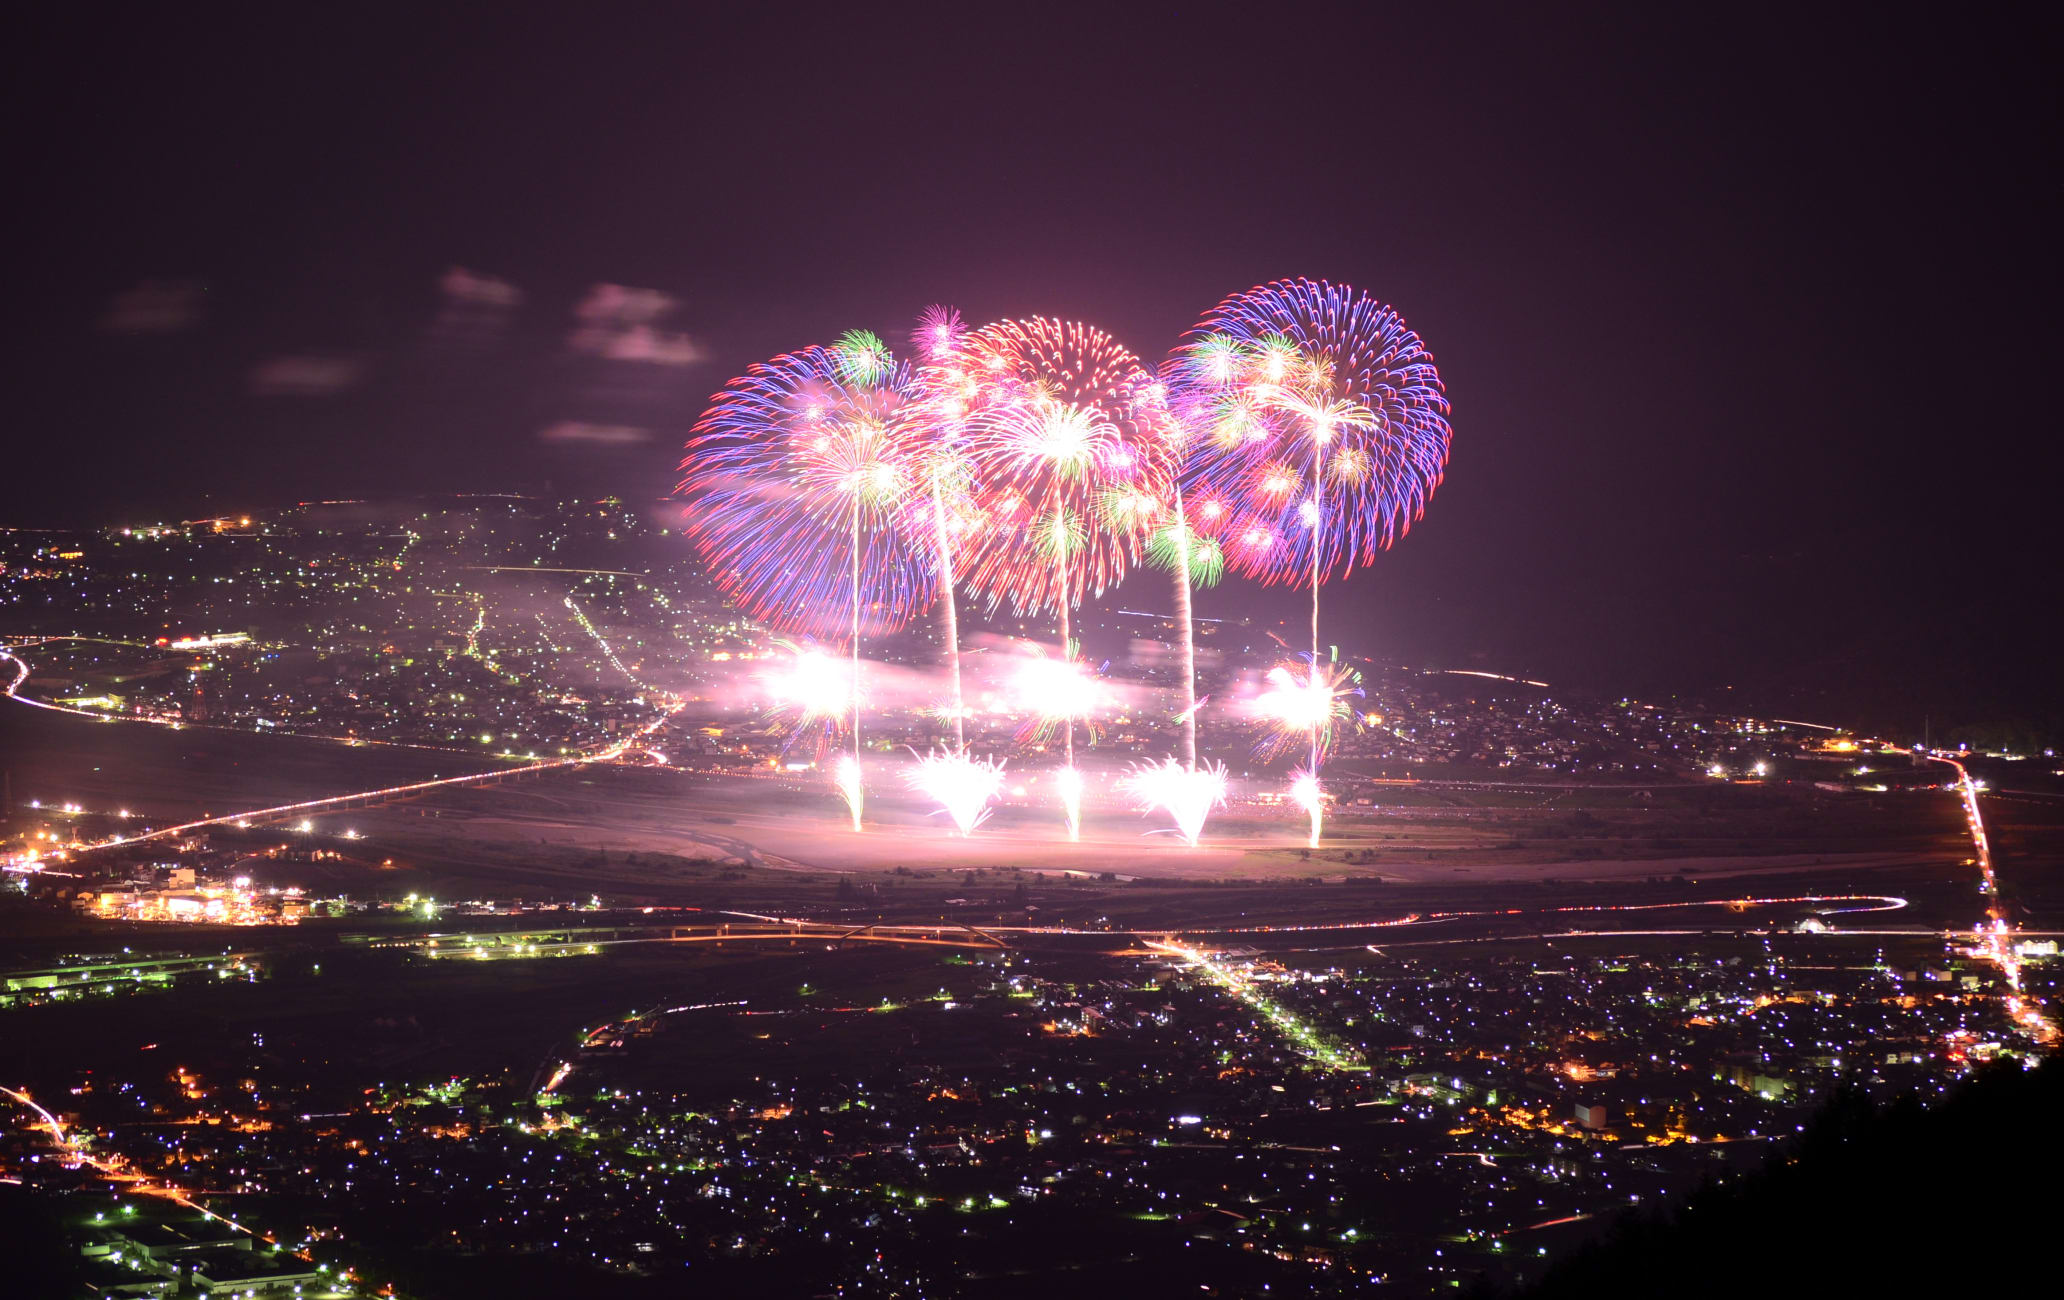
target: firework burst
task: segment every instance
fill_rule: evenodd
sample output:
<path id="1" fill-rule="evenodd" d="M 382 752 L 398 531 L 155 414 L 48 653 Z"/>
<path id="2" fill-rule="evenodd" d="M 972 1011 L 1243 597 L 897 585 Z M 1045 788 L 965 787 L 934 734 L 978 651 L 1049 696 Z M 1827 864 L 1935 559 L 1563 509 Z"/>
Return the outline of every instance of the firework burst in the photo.
<path id="1" fill-rule="evenodd" d="M 1174 829 L 1189 847 L 1197 847 L 1203 826 L 1213 810 L 1224 806 L 1227 800 L 1227 772 L 1223 765 L 1207 763 L 1192 768 L 1172 759 L 1150 764 L 1136 764 L 1120 783 L 1120 791 L 1137 801 L 1144 812 L 1165 811 L 1175 823 Z"/>
<path id="2" fill-rule="evenodd" d="M 912 345 L 927 363 L 951 363 L 960 351 L 967 332 L 965 324 L 959 312 L 950 306 L 934 304 L 923 313 L 911 337 Z"/>
<path id="3" fill-rule="evenodd" d="M 688 501 L 683 528 L 724 590 L 748 613 L 781 631 L 829 639 L 850 636 L 854 610 L 851 594 L 853 537 L 859 535 L 860 627 L 863 637 L 892 633 L 928 605 L 936 592 L 928 540 L 910 521 L 909 503 L 920 491 L 912 470 L 919 430 L 898 416 L 914 396 L 910 369 L 888 360 L 875 337 L 859 333 L 835 348 L 811 347 L 752 367 L 718 394 L 693 431 L 677 492 Z"/>
<path id="4" fill-rule="evenodd" d="M 785 653 L 761 676 L 760 686 L 771 712 L 790 730 L 790 745 L 808 739 L 819 757 L 837 737 L 843 719 L 854 704 L 855 685 L 849 661 L 813 645 L 776 642 Z"/>
<path id="5" fill-rule="evenodd" d="M 1273 282 L 1227 298 L 1202 318 L 1165 372 L 1186 424 L 1199 431 L 1184 484 L 1193 500 L 1215 508 L 1198 511 L 1199 523 L 1226 539 L 1228 564 L 1237 572 L 1268 582 L 1306 583 L 1368 565 L 1420 518 L 1443 476 L 1451 440 L 1449 406 L 1432 355 L 1395 310 L 1347 286 L 1300 279 Z"/>
<path id="6" fill-rule="evenodd" d="M 935 751 L 919 758 L 908 779 L 915 790 L 941 805 L 963 837 L 970 835 L 987 817 L 988 806 L 1001 791 L 1004 775 L 1003 762 L 993 759 L 974 759 L 961 752 L 942 753 Z"/>
<path id="7" fill-rule="evenodd" d="M 994 324 L 962 338 L 944 380 L 956 386 L 967 429 L 967 453 L 979 491 L 980 524 L 964 551 L 963 580 L 993 607 L 1006 603 L 1021 613 L 1062 612 L 1116 584 L 1140 557 L 1173 480 L 1174 464 L 1162 390 L 1137 357 L 1102 331 L 1077 323 L 1037 318 Z"/>
<path id="8" fill-rule="evenodd" d="M 1311 769 L 1301 768 L 1293 772 L 1287 794 L 1290 800 L 1306 811 L 1309 821 L 1308 847 L 1316 848 L 1319 844 L 1323 825 L 1323 804 L 1325 796 L 1317 772 Z"/>
<path id="9" fill-rule="evenodd" d="M 1362 694 L 1356 673 L 1320 663 L 1315 673 L 1308 663 L 1276 665 L 1263 678 L 1263 689 L 1252 701 L 1252 712 L 1267 728 L 1256 749 L 1257 757 L 1269 762 L 1299 750 L 1310 740 L 1318 761 L 1322 761 L 1333 747 L 1337 725 L 1355 717 L 1349 700 Z"/>
<path id="10" fill-rule="evenodd" d="M 1106 702 L 1104 686 L 1079 658 L 1054 656 L 1035 646 L 1032 653 L 1019 658 L 1009 678 L 1007 696 L 1012 711 L 1030 715 L 1019 739 L 1032 743 L 1048 743 L 1066 729 L 1079 724 L 1089 727 Z"/>
<path id="11" fill-rule="evenodd" d="M 1209 588 L 1221 581 L 1225 570 L 1224 550 L 1220 539 L 1204 534 L 1181 517 L 1179 505 L 1174 519 L 1154 532 L 1148 544 L 1148 559 L 1156 566 L 1186 577 L 1188 585 L 1194 588 Z"/>

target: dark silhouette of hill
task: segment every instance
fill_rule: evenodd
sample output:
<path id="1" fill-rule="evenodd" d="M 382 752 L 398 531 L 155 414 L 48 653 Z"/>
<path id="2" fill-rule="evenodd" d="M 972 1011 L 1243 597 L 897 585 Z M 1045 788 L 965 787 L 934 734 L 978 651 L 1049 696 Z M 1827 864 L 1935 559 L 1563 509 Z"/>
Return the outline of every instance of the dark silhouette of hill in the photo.
<path id="1" fill-rule="evenodd" d="M 1520 1289 L 1512 1300 L 1595 1300 L 1603 1296 L 1731 1297 L 1768 1296 L 1891 1296 L 1943 1294 L 1958 1281 L 1993 1295 L 2004 1288 L 2064 1275 L 2054 1250 L 2059 1207 L 2064 1199 L 2064 1057 L 2053 1056 L 2033 1071 L 2014 1063 L 1991 1066 L 1930 1107 L 1910 1096 L 1880 1108 L 1852 1093 L 1837 1095 L 1801 1137 L 1789 1158 L 1698 1192 L 1676 1213 L 1629 1215 L 1607 1236 L 1554 1265 L 1538 1282 Z"/>

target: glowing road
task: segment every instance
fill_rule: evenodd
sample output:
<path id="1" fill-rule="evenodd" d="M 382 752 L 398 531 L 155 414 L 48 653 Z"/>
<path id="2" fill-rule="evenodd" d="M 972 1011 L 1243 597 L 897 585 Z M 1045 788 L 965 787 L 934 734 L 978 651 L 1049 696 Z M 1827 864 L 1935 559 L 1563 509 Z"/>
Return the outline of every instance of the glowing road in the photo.
<path id="1" fill-rule="evenodd" d="M 1309 924 L 1131 928 L 1095 928 L 1060 925 L 1012 925 L 947 921 L 862 923 L 734 912 L 736 920 L 691 924 L 655 924 L 645 933 L 634 927 L 555 928 L 533 932 L 438 933 L 384 938 L 375 946 L 422 948 L 441 958 L 500 959 L 565 955 L 624 944 L 679 943 L 751 944 L 808 941 L 978 948 L 1018 947 L 1045 938 L 1102 940 L 1112 955 L 1166 954 L 1207 962 L 1216 945 L 1245 944 L 1266 935 L 1333 936 L 1356 931 L 1397 931 L 1470 919 L 1645 912 L 1673 909 L 1713 908 L 1738 913 L 1761 907 L 1813 905 L 1823 914 L 1895 910 L 1907 906 L 1905 898 L 1877 895 L 1810 895 L 1779 897 L 1753 897 L 1626 905 L 1609 904 L 1442 912 Z M 1711 926 L 1698 929 L 1588 929 L 1553 932 L 1573 936 L 1707 933 Z M 1839 933 L 1914 936 L 1957 934 L 1918 927 L 1910 930 L 1844 930 Z M 1451 942 L 1497 942 L 1525 936 L 1499 934 Z M 1771 927 L 1766 923 L 1743 928 L 1760 932 Z"/>
<path id="2" fill-rule="evenodd" d="M 1269 997 L 1258 981 L 1236 968 L 1214 959 L 1210 953 L 1172 943 L 1154 942 L 1147 945 L 1151 950 L 1178 958 L 1264 1018 L 1299 1051 L 1332 1071 L 1366 1071 L 1368 1066 L 1358 1053 L 1331 1040 L 1318 1028 Z"/>
<path id="3" fill-rule="evenodd" d="M 186 1190 L 163 1180 L 154 1180 L 134 1169 L 119 1155 L 95 1156 L 75 1137 L 68 1132 L 60 1120 L 23 1090 L 0 1086 L 0 1093 L 33 1111 L 62 1153 L 66 1167 L 85 1167 L 93 1169 L 109 1182 L 131 1192 L 163 1197 L 248 1235 L 258 1236 L 270 1243 L 275 1239 L 257 1233 L 233 1219 L 215 1212 L 193 1200 Z"/>
<path id="4" fill-rule="evenodd" d="M 2024 995 L 2021 962 L 2014 945 L 2016 933 L 2001 910 L 1997 880 L 1978 797 L 1978 788 L 1961 760 L 1930 752 L 1922 757 L 1951 766 L 1957 774 L 1955 786 L 1961 800 L 1981 876 L 1981 889 L 1987 901 L 1987 919 L 1972 931 L 1976 944 L 1967 953 L 1998 967 L 2009 988 L 2004 1002 L 2009 1015 L 2023 1031 L 2046 1046 L 2056 1044 L 2064 1034 Z"/>

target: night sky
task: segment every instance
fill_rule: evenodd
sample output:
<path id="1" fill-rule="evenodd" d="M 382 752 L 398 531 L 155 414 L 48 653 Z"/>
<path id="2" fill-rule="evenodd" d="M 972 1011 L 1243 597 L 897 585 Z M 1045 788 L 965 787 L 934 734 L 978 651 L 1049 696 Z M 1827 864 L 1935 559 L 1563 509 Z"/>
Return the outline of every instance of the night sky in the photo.
<path id="1" fill-rule="evenodd" d="M 1428 515 L 1380 566 L 1334 591 L 1338 639 L 1383 655 L 1658 695 L 1682 691 L 1843 722 L 1951 726 L 2060 716 L 2051 642 L 2057 286 L 2057 30 L 2030 5 L 1975 19 L 1951 6 L 1800 22 L 1783 10 L 1635 5 L 1611 17 L 1478 9 L 1435 18 L 1394 6 L 764 7 L 725 17 L 670 12 L 627 26 L 568 5 L 551 18 L 294 6 L 229 23 L 195 6 L 15 14 L 7 80 L 17 249 L 7 301 L 10 419 L 0 525 L 126 523 L 386 491 L 505 488 L 659 497 L 705 398 L 747 362 L 861 326 L 897 337 L 929 302 L 955 303 L 971 321 L 1038 312 L 1098 322 L 1153 362 L 1219 297 L 1281 275 L 1345 280 L 1395 304 L 1432 346 L 1454 405 L 1454 459 Z M 1282 606 L 1229 583 L 1204 612 Z"/>

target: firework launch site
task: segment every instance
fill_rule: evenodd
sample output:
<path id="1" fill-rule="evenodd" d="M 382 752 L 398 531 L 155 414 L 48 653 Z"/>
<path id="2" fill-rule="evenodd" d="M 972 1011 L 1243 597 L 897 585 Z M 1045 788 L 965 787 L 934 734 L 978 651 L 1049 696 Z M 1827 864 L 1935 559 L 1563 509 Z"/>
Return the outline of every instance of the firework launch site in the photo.
<path id="1" fill-rule="evenodd" d="M 1201 623 L 1199 756 L 1223 768 L 1225 800 L 1194 843 L 1126 788 L 1129 776 L 1179 751 L 1176 629 L 1167 616 L 1115 602 L 1080 618 L 1096 671 L 1082 672 L 1077 765 L 1084 776 L 1078 839 L 1067 838 L 1055 797 L 1054 646 L 1013 616 L 966 620 L 964 744 L 1000 772 L 995 792 L 968 835 L 908 778 L 954 731 L 941 712 L 935 636 L 889 638 L 865 665 L 864 824 L 855 834 L 833 778 L 846 693 L 836 657 L 743 620 L 672 544 L 678 506 L 473 498 L 297 507 L 234 519 L 12 536 L 3 583 L 19 626 L 8 643 L 8 858 L 16 879 L 70 890 L 171 863 L 210 840 L 228 865 L 279 830 L 318 886 L 366 896 L 620 893 L 669 902 L 671 889 L 729 871 L 835 876 L 909 870 L 1028 870 L 1157 881 L 1310 878 L 1453 884 L 1910 867 L 1952 855 L 1962 825 L 1938 791 L 1946 766 L 1827 724 L 1747 717 L 1692 700 L 1645 701 L 1500 675 L 1345 658 L 1356 692 L 1331 727 L 1325 841 L 1313 848 L 1269 737 L 1282 626 L 1242 618 Z M 2024 787 L 2053 779 L 2023 763 L 1998 768 Z"/>

